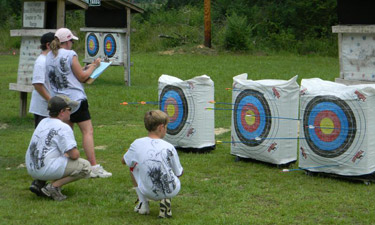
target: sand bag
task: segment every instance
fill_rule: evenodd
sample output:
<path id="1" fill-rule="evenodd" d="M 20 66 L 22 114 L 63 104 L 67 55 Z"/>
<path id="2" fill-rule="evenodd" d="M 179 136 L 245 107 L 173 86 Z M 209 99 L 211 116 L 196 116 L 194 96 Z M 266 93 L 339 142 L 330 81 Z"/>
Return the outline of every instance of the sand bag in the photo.
<path id="1" fill-rule="evenodd" d="M 303 79 L 301 83 L 300 112 L 301 121 L 300 126 L 299 157 L 299 168 L 308 168 L 308 171 L 329 173 L 348 176 L 357 176 L 369 174 L 375 172 L 375 125 L 375 118 L 370 110 L 375 107 L 375 85 L 371 84 L 349 86 L 316 78 L 312 79 Z"/>
<path id="2" fill-rule="evenodd" d="M 166 112 L 169 117 L 170 121 L 168 125 L 166 137 L 164 139 L 178 148 L 196 149 L 207 150 L 206 148 L 212 149 L 215 147 L 214 122 L 214 111 L 205 109 L 213 106 L 209 102 L 214 100 L 214 82 L 206 75 L 198 76 L 188 80 L 184 81 L 172 76 L 166 75 L 162 75 L 159 79 L 158 91 L 159 97 L 159 109 Z"/>
<path id="3" fill-rule="evenodd" d="M 298 117 L 299 91 L 299 86 L 296 82 L 297 76 L 289 80 L 261 80 L 255 81 L 251 80 L 247 80 L 248 74 L 242 74 L 234 77 L 232 97 L 233 110 L 232 117 L 231 135 L 232 139 L 231 150 L 231 154 L 244 158 L 249 158 L 278 165 L 296 161 L 297 157 Z"/>

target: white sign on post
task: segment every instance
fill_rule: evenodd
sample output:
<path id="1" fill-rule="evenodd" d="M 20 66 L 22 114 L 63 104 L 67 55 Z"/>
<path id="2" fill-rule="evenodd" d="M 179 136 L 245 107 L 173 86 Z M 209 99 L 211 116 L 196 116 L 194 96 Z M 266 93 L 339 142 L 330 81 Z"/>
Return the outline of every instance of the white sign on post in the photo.
<path id="1" fill-rule="evenodd" d="M 101 6 L 101 0 L 85 0 L 86 2 L 87 3 L 88 3 L 90 7 L 93 6 Z"/>
<path id="2" fill-rule="evenodd" d="M 23 27 L 28 28 L 44 28 L 45 14 L 45 2 L 24 2 L 23 19 Z"/>

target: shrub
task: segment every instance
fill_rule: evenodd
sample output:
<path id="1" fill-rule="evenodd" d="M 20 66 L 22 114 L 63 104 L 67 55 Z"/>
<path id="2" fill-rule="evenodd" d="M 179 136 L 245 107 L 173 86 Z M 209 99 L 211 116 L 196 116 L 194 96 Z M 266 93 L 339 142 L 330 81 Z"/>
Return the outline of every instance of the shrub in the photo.
<path id="1" fill-rule="evenodd" d="M 224 34 L 223 41 L 223 47 L 228 50 L 248 50 L 249 48 L 249 44 L 248 46 L 249 41 L 250 31 L 249 26 L 247 23 L 247 18 L 244 16 L 239 16 L 235 13 L 233 13 L 233 15 L 227 17 L 227 22 Z"/>
<path id="2" fill-rule="evenodd" d="M 187 44 L 194 44 L 202 42 L 203 38 L 203 12 L 196 7 L 187 6 L 176 9 L 166 10 L 162 8 L 147 12 L 147 15 L 134 15 L 132 25 L 136 30 L 136 32 L 132 34 L 132 50 L 139 51 L 159 51 Z"/>

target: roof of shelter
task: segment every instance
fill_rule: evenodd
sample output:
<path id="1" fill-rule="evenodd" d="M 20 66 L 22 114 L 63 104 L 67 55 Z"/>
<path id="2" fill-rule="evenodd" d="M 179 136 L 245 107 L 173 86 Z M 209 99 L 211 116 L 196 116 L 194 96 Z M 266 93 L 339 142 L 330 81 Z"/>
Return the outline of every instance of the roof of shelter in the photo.
<path id="1" fill-rule="evenodd" d="M 143 9 L 132 3 L 128 1 L 124 0 L 101 0 L 101 5 L 99 6 L 95 6 L 96 8 L 113 9 L 121 9 L 130 8 L 132 13 L 143 13 L 144 11 Z M 87 1 L 83 0 L 66 0 L 66 5 L 67 9 L 86 9 L 89 7 Z"/>
<path id="2" fill-rule="evenodd" d="M 129 8 L 131 9 L 133 13 L 143 13 L 144 11 L 143 9 L 134 4 L 129 2 L 130 1 L 122 0 L 101 0 L 101 7 L 103 7 L 107 9 L 121 9 L 125 7 L 125 8 Z"/>

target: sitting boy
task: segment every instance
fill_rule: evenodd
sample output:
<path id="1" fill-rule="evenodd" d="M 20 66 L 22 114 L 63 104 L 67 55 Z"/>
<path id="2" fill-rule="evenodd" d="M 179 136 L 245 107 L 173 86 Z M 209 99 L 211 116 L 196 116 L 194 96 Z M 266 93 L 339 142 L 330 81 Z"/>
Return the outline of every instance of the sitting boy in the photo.
<path id="1" fill-rule="evenodd" d="M 135 208 L 134 211 L 140 214 L 149 214 L 149 204 L 148 199 L 155 200 L 160 200 L 160 207 L 159 218 L 172 217 L 171 204 L 171 198 L 177 195 L 180 189 L 180 181 L 178 177 L 182 176 L 183 172 L 176 149 L 169 143 L 161 139 L 166 135 L 168 120 L 168 116 L 163 112 L 159 110 L 153 110 L 146 113 L 144 117 L 144 121 L 145 127 L 148 131 L 148 137 L 139 138 L 132 143 L 129 149 L 123 156 L 122 163 L 130 167 L 132 181 L 137 193 L 139 202 Z"/>
<path id="2" fill-rule="evenodd" d="M 72 128 L 67 123 L 70 118 L 71 110 L 77 107 L 79 103 L 75 101 L 71 101 L 67 96 L 55 96 L 50 99 L 48 103 L 49 117 L 44 119 L 40 122 L 35 130 L 31 139 L 30 144 L 26 153 L 26 165 L 28 173 L 35 179 L 43 182 L 52 181 L 40 189 L 35 184 L 33 188 L 38 188 L 32 191 L 39 195 L 43 194 L 57 201 L 65 200 L 67 197 L 61 193 L 61 186 L 66 184 L 89 176 L 91 169 L 90 163 L 87 160 L 80 158 L 80 154 L 77 148 L 77 144 L 75 140 Z"/>

